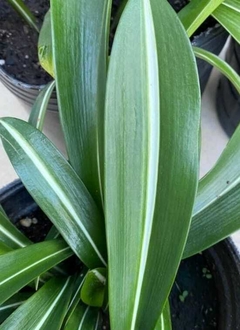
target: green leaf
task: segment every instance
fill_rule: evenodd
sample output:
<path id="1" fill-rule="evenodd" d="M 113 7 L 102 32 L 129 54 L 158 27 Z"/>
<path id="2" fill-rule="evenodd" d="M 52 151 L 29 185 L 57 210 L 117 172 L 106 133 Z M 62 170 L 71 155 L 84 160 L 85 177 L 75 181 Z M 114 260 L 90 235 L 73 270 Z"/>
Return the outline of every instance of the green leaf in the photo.
<path id="1" fill-rule="evenodd" d="M 103 220 L 92 198 L 84 185 L 67 161 L 47 138 L 38 130 L 21 120 L 10 118 L 0 119 L 0 134 L 2 137 L 4 147 L 14 167 L 22 181 L 34 199 L 44 212 L 57 228 L 63 237 L 82 261 L 90 268 L 98 267 L 106 264 L 106 250 L 105 233 Z"/>
<path id="2" fill-rule="evenodd" d="M 101 138 L 102 134 L 101 130 L 105 96 L 108 48 L 109 28 L 111 0 L 99 1 L 101 0 L 73 0 L 67 1 L 55 0 L 51 2 L 53 45 L 53 54 L 57 88 L 59 109 L 68 154 L 70 162 L 75 170 L 99 205 L 101 204 L 101 181 L 100 174 L 101 170 L 100 166 L 102 154 L 97 150 L 102 148 L 102 143 Z"/>
<path id="3" fill-rule="evenodd" d="M 0 275 L 0 288 L 1 286 L 0 304 L 7 300 L 10 297 L 41 274 L 72 255 L 71 249 L 67 246 L 65 242 L 57 240 L 52 240 L 54 241 L 43 242 L 19 249 L 0 256 L 0 265 L 1 270 Z"/>
<path id="4" fill-rule="evenodd" d="M 193 34 L 202 23 L 212 14 L 215 9 L 219 7 L 224 0 L 191 0 L 178 14 L 179 17 L 182 23 L 186 30 L 189 37 L 193 35 Z"/>
<path id="5" fill-rule="evenodd" d="M 11 251 L 13 249 L 11 248 L 7 245 L 1 241 L 0 242 L 0 255 L 4 254 Z"/>
<path id="6" fill-rule="evenodd" d="M 109 66 L 106 98 L 105 121 L 105 208 L 109 263 L 109 301 L 112 329 L 153 329 L 161 313 L 174 279 L 181 257 L 189 227 L 198 178 L 198 140 L 200 116 L 200 94 L 195 60 L 189 40 L 176 15 L 167 2 L 162 0 L 151 0 L 151 9 L 148 1 L 129 0 L 117 29 Z M 178 250 L 174 247 L 178 241 Z"/>
<path id="7" fill-rule="evenodd" d="M 213 17 L 225 28 L 238 43 L 240 43 L 240 31 L 239 27 L 240 23 L 240 8 L 239 1 L 233 0 L 225 0 L 222 4 L 222 5 L 217 8 L 212 14 Z"/>
<path id="8" fill-rule="evenodd" d="M 12 249 L 15 249 L 20 247 L 24 247 L 30 244 L 32 244 L 32 242 L 15 227 L 6 216 L 4 212 L 0 212 L 0 241 L 2 241 L 6 245 Z"/>
<path id="9" fill-rule="evenodd" d="M 99 328 L 100 322 L 100 317 L 99 310 L 96 308 L 91 307 L 83 304 L 84 303 L 79 303 L 72 314 L 67 323 L 63 329 L 66 330 L 96 330 L 101 328 Z"/>
<path id="10" fill-rule="evenodd" d="M 227 62 L 223 60 L 218 56 L 214 55 L 214 54 L 203 49 L 197 47 L 193 47 L 194 52 L 197 57 L 206 61 L 210 64 L 217 68 L 220 72 L 228 78 L 240 94 L 240 77 L 237 73 Z"/>
<path id="11" fill-rule="evenodd" d="M 104 298 L 106 289 L 106 284 L 107 280 L 106 277 L 107 275 L 106 268 L 96 268 L 98 269 L 89 270 L 84 281 L 83 285 L 81 289 L 81 298 L 83 302 L 87 305 L 94 307 L 102 307 L 104 302 Z"/>
<path id="12" fill-rule="evenodd" d="M 202 251 L 228 236 L 240 228 L 240 170 L 239 166 L 240 158 L 240 125 L 230 140 L 216 164 L 208 174 L 200 181 L 196 200 L 193 212 L 193 217 L 188 239 L 184 254 L 185 258 Z"/>
<path id="13" fill-rule="evenodd" d="M 37 25 L 35 16 L 33 15 L 29 9 L 22 0 L 7 0 L 8 2 L 20 15 L 28 24 L 38 32 L 39 32 L 39 30 L 38 25 Z"/>
<path id="14" fill-rule="evenodd" d="M 70 278 L 53 278 L 47 283 L 37 292 L 22 305 L 0 326 L 0 330 L 22 330 L 31 329 L 38 330 L 36 329 L 47 330 L 52 329 L 57 330 L 61 328 L 62 323 L 72 292 L 72 279 Z"/>
<path id="15" fill-rule="evenodd" d="M 74 284 L 74 289 L 73 291 L 74 293 L 69 304 L 67 312 L 63 323 L 63 327 L 68 323 L 75 309 L 80 301 L 80 291 L 82 287 L 87 271 L 87 268 L 84 268 L 81 272 L 77 277 L 76 281 Z"/>
<path id="16" fill-rule="evenodd" d="M 52 33 L 51 16 L 50 9 L 46 14 L 44 20 L 39 36 L 38 43 L 38 53 L 39 61 L 41 65 L 44 69 L 47 72 L 53 77 L 55 77 L 54 70 L 53 58 L 52 37 Z"/>
<path id="17" fill-rule="evenodd" d="M 17 293 L 0 306 L 0 324 L 4 322 L 7 317 L 17 308 L 29 298 L 34 293 L 32 292 L 21 292 Z"/>
<path id="18" fill-rule="evenodd" d="M 172 330 L 171 315 L 169 302 L 167 301 L 165 305 L 162 313 L 154 330 Z"/>
<path id="19" fill-rule="evenodd" d="M 59 238 L 60 234 L 56 227 L 53 225 L 49 231 L 45 238 L 45 240 L 50 240 L 54 239 Z"/>
<path id="20" fill-rule="evenodd" d="M 51 81 L 53 82 L 48 83 L 39 94 L 32 108 L 30 116 L 28 122 L 33 126 L 42 131 L 45 117 L 49 101 L 52 93 L 55 86 L 55 81 Z"/>

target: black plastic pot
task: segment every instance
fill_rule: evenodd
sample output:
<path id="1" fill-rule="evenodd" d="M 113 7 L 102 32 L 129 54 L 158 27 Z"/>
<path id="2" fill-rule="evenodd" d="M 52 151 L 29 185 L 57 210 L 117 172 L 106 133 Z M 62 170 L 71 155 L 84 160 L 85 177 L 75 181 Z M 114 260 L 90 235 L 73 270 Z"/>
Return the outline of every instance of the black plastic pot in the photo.
<path id="1" fill-rule="evenodd" d="M 0 66 L 0 80 L 12 93 L 31 106 L 32 106 L 37 97 L 39 93 L 44 87 L 44 85 L 32 85 L 24 83 L 12 77 Z M 52 111 L 56 111 L 58 109 L 56 92 L 54 91 L 49 101 L 48 108 L 48 110 Z"/>
<path id="2" fill-rule="evenodd" d="M 235 88 L 231 83 L 226 77 L 222 75 L 219 82 L 216 99 L 217 110 L 219 119 L 222 126 L 227 134 L 231 137 L 240 122 L 240 98 L 239 94 Z M 231 39 L 229 47 L 226 56 L 226 60 L 235 70 L 240 75 L 240 45 L 233 39 Z"/>
<path id="3" fill-rule="evenodd" d="M 240 258 L 235 246 L 230 239 L 226 239 L 213 247 L 205 251 L 201 255 L 197 255 L 182 261 L 171 295 L 171 308 L 173 320 L 173 330 L 192 330 L 197 329 L 208 330 L 212 329 L 225 330 L 236 330 L 240 329 Z M 13 222 L 16 223 L 22 218 L 39 211 L 37 206 L 20 181 L 17 180 L 0 191 L 0 203 Z M 194 301 L 201 297 L 202 293 L 202 286 L 203 280 L 209 286 L 205 288 L 206 292 L 214 287 L 213 293 L 215 291 L 214 301 L 205 301 L 199 305 L 197 312 L 193 307 Z M 206 312 L 211 313 L 210 308 L 205 307 L 215 305 L 216 319 L 216 324 L 209 324 L 202 322 L 200 326 L 195 321 L 206 317 Z M 179 296 L 179 285 L 182 290 L 188 290 L 189 297 L 186 297 L 184 302 L 180 301 Z M 192 268 L 200 272 L 200 277 L 195 280 L 195 275 L 185 271 Z M 178 316 L 183 313 L 183 318 Z M 205 278 L 207 274 L 209 278 Z M 194 293 L 191 292 L 194 288 Z"/>

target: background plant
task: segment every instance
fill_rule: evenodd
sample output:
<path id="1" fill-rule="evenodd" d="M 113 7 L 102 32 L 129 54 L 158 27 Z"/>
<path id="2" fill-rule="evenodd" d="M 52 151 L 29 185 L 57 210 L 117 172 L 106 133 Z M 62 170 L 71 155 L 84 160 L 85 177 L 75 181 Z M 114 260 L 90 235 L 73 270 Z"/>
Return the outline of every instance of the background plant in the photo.
<path id="1" fill-rule="evenodd" d="M 155 329 L 170 328 L 170 315 L 167 299 L 181 259 L 199 252 L 224 238 L 240 227 L 239 206 L 239 129 L 234 135 L 215 167 L 198 185 L 199 153 L 200 95 L 195 59 L 187 34 L 174 12 L 165 0 L 130 0 L 122 14 L 109 61 L 108 56 L 108 47 L 111 1 L 88 0 L 73 0 L 69 1 L 53 0 L 51 4 L 51 12 L 54 67 L 60 114 L 68 155 L 66 160 L 55 147 L 41 132 L 48 99 L 54 84 L 47 86 L 37 99 L 28 123 L 12 118 L 0 118 L 0 133 L 6 152 L 24 184 L 37 203 L 50 219 L 54 226 L 44 242 L 33 244 L 10 223 L 2 209 L 0 213 L 0 263 L 1 267 L 0 280 L 0 314 L 5 320 L 0 329 L 50 329 L 95 329 L 101 324 L 101 318 L 109 310 L 112 329 Z M 67 273 L 64 265 L 57 265 L 75 254 L 71 264 L 76 268 L 75 274 Z M 30 298 L 26 293 L 25 287 L 30 286 Z M 18 309 L 12 313 L 12 309 L 19 305 Z"/>

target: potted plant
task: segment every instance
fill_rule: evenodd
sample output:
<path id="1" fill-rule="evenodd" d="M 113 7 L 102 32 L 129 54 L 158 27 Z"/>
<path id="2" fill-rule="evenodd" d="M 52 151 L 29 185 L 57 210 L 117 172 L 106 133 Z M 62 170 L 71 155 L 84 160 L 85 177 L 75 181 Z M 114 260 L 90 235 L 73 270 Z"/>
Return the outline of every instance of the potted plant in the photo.
<path id="1" fill-rule="evenodd" d="M 20 0 L 1 1 L 1 19 L 0 28 L 1 32 L 0 63 L 0 81 L 17 96 L 29 104 L 32 105 L 39 93 L 52 78 L 42 69 L 38 59 L 37 41 L 41 25 L 45 14 L 49 7 L 49 0 L 39 1 L 30 0 L 25 3 Z M 48 106 L 50 110 L 57 110 L 56 96 L 54 91 Z"/>
<path id="2" fill-rule="evenodd" d="M 51 6 L 54 68 L 60 113 L 68 154 L 67 160 L 41 132 L 46 103 L 45 98 L 35 107 L 29 123 L 13 118 L 0 118 L 0 133 L 5 150 L 28 192 L 54 225 L 43 242 L 34 244 L 17 230 L 7 219 L 5 211 L 1 209 L 0 244 L 1 251 L 0 262 L 0 304 L 21 305 L 1 324 L 0 329 L 97 329 L 100 325 L 100 315 L 104 315 L 104 328 L 109 327 L 109 319 L 111 329 L 170 329 L 170 316 L 168 298 L 181 259 L 197 254 L 223 239 L 239 228 L 239 168 L 234 165 L 240 156 L 238 145 L 240 131 L 235 134 L 213 170 L 198 184 L 199 157 L 200 91 L 195 59 L 189 39 L 177 16 L 165 0 L 130 0 L 123 13 L 116 33 L 109 61 L 108 56 L 108 44 L 111 1 L 72 0 L 71 4 L 58 0 L 53 0 Z M 210 276 L 206 270 L 203 275 Z"/>

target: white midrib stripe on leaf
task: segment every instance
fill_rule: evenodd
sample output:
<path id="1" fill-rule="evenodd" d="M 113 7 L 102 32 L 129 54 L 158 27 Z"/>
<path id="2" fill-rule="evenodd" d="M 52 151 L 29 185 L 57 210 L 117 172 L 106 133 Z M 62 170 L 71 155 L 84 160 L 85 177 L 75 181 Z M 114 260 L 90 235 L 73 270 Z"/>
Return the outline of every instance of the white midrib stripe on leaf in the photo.
<path id="1" fill-rule="evenodd" d="M 193 217 L 197 216 L 199 214 L 216 202 L 219 199 L 229 192 L 231 190 L 237 186 L 240 182 L 240 175 L 233 183 L 228 185 L 227 188 L 226 188 L 208 203 L 206 204 L 202 207 L 195 213 L 193 213 Z"/>
<path id="2" fill-rule="evenodd" d="M 159 149 L 158 145 L 159 141 L 159 132 L 155 133 L 158 129 L 155 125 L 159 126 L 160 121 L 158 117 L 159 103 L 159 99 L 158 95 L 159 91 L 158 72 L 157 52 L 154 28 L 153 24 L 151 8 L 150 5 L 149 0 L 142 0 L 143 6 L 144 33 L 146 42 L 145 48 L 147 53 L 148 63 L 146 69 L 146 77 L 148 92 L 148 111 L 150 119 L 149 121 L 148 150 L 150 151 L 148 159 L 147 176 L 148 180 L 146 190 L 146 204 L 145 219 L 139 269 L 133 312 L 131 324 L 131 330 L 135 329 L 136 320 L 139 306 L 142 287 L 147 260 L 152 228 L 154 212 L 155 199 L 157 186 L 158 162 L 155 160 L 159 158 Z"/>
<path id="3" fill-rule="evenodd" d="M 78 330 L 81 330 L 84 322 L 87 314 L 89 310 L 90 307 L 88 306 L 85 311 L 82 318 L 78 328 Z"/>
<path id="4" fill-rule="evenodd" d="M 42 100 L 40 109 L 39 110 L 38 119 L 41 118 L 42 118 L 42 114 L 45 113 L 49 98 L 50 97 L 55 84 L 55 80 L 53 80 L 51 84 L 49 86 Z M 41 125 L 41 121 L 39 121 L 41 120 L 37 121 L 37 125 L 36 128 L 38 129 Z"/>
<path id="5" fill-rule="evenodd" d="M 59 254 L 60 254 L 68 250 L 71 250 L 70 247 L 66 247 L 66 248 L 60 250 L 39 260 L 37 262 L 33 263 L 30 265 L 26 267 L 25 267 L 18 272 L 13 274 L 12 276 L 8 277 L 4 280 L 0 282 L 0 286 L 8 282 L 12 279 L 23 273 L 28 270 L 32 268 L 36 265 L 40 264 L 46 260 L 51 259 Z M 31 248 L 30 246 L 29 248 Z"/>
<path id="6" fill-rule="evenodd" d="M 99 281 L 101 283 L 105 285 L 106 283 L 106 277 L 103 276 L 100 272 L 95 269 L 91 271 L 93 272 L 93 273 Z"/>
<path id="7" fill-rule="evenodd" d="M 20 247 L 25 247 L 28 245 L 26 244 L 25 244 L 20 241 L 8 231 L 6 231 L 6 230 L 1 224 L 0 226 L 0 232 L 2 233 L 7 237 L 13 242 L 17 244 Z"/>
<path id="8" fill-rule="evenodd" d="M 224 5 L 224 6 L 229 8 L 239 13 L 240 13 L 240 8 L 239 8 L 235 6 L 229 2 L 223 2 L 222 5 Z"/>
<path id="9" fill-rule="evenodd" d="M 9 133 L 15 140 L 33 163 L 41 174 L 42 176 L 61 201 L 62 201 L 68 211 L 80 227 L 83 233 L 93 248 L 99 258 L 106 267 L 107 264 L 94 242 L 92 238 L 89 234 L 87 230 L 79 218 L 69 199 L 65 193 L 53 177 L 49 172 L 45 164 L 44 163 L 29 144 L 23 137 L 15 128 L 1 120 L 0 122 Z"/>
<path id="10" fill-rule="evenodd" d="M 59 301 L 62 296 L 63 296 L 64 292 L 66 289 L 69 283 L 70 279 L 70 277 L 69 277 L 61 290 L 57 296 L 52 303 L 50 307 L 44 315 L 44 316 L 41 320 L 34 328 L 34 330 L 41 330 L 43 326 L 47 319 L 50 315 Z"/>
<path id="11" fill-rule="evenodd" d="M 4 310 L 16 307 L 24 303 L 26 300 L 21 301 L 16 303 L 13 303 L 8 305 L 2 306 L 0 306 L 0 312 L 4 311 Z"/>

